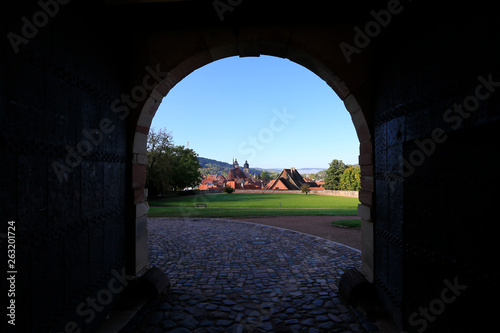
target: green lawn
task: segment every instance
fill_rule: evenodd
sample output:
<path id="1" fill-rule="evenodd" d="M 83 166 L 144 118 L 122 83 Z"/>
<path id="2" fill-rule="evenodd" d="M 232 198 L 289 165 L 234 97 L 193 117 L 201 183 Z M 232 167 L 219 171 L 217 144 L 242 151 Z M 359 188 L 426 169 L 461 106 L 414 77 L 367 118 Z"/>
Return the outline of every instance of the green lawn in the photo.
<path id="1" fill-rule="evenodd" d="M 359 202 L 358 198 L 335 197 L 330 196 L 295 194 L 264 194 L 235 193 L 231 194 L 217 194 L 187 197 L 182 197 L 150 202 L 149 217 L 233 217 L 256 216 L 293 216 L 316 215 L 357 215 L 357 206 Z M 207 208 L 196 208 L 196 204 L 207 204 Z"/>
<path id="2" fill-rule="evenodd" d="M 331 222 L 331 225 L 336 226 L 340 226 L 350 228 L 360 229 L 361 227 L 361 220 L 359 219 L 351 219 L 349 220 L 342 220 Z"/>

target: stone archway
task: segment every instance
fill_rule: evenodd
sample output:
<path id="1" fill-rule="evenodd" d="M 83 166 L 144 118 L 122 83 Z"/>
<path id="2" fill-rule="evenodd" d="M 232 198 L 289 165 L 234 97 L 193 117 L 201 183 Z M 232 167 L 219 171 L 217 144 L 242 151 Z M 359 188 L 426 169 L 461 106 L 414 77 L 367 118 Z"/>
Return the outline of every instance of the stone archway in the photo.
<path id="1" fill-rule="evenodd" d="M 269 50 L 262 49 L 258 54 L 247 51 L 240 45 L 234 44 L 209 49 L 187 59 L 175 67 L 168 75 L 153 91 L 143 106 L 138 119 L 134 135 L 132 177 L 132 186 L 134 193 L 136 238 L 135 249 L 135 267 L 137 273 L 147 265 L 147 220 L 146 215 L 148 210 L 147 195 L 145 191 L 146 149 L 147 135 L 154 116 L 162 100 L 174 86 L 193 71 L 214 61 L 232 56 L 251 56 L 268 55 L 286 58 L 311 70 L 328 84 L 343 101 L 347 110 L 351 115 L 360 143 L 360 150 L 359 163 L 361 168 L 362 186 L 359 197 L 361 203 L 357 209 L 362 220 L 362 245 L 363 271 L 369 280 L 373 282 L 373 231 L 372 208 L 374 192 L 372 135 L 367 121 L 363 112 L 362 105 L 370 102 L 362 92 L 351 91 L 344 81 L 324 65 L 311 56 L 298 50 L 288 48 L 285 53 L 272 52 L 272 49 L 280 48 L 279 44 L 269 44 Z"/>

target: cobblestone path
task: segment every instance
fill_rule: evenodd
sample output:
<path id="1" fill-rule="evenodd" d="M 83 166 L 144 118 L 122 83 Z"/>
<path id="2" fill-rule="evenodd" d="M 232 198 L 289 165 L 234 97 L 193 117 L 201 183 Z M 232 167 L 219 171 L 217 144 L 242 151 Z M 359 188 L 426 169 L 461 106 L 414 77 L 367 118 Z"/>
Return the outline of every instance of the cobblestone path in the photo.
<path id="1" fill-rule="evenodd" d="M 337 295 L 339 278 L 347 268 L 360 267 L 360 251 L 320 238 L 289 230 L 232 220 L 166 218 L 149 220 L 150 264 L 158 267 L 168 274 L 172 285 L 171 293 L 165 300 L 157 301 L 143 309 L 122 332 L 172 332 L 176 333 L 235 332 L 365 332 L 377 331 L 377 327 L 357 312 L 342 304 Z"/>

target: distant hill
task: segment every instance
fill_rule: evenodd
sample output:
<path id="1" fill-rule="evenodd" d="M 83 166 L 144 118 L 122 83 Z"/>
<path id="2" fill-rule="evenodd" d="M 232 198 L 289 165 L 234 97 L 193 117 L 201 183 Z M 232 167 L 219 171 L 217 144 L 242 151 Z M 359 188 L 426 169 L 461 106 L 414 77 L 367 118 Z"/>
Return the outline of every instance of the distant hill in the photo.
<path id="1" fill-rule="evenodd" d="M 297 169 L 298 172 L 302 175 L 315 174 L 321 171 L 327 170 L 324 168 L 303 168 L 301 169 Z"/>
<path id="2" fill-rule="evenodd" d="M 226 176 L 232 168 L 232 164 L 202 157 L 198 157 L 200 164 L 201 168 L 200 168 L 202 175 L 212 174 L 215 175 L 221 175 Z M 250 175 L 257 175 L 264 171 L 268 171 L 271 175 L 279 173 L 277 170 L 257 168 L 250 168 Z M 242 168 L 242 163 L 239 167 Z"/>

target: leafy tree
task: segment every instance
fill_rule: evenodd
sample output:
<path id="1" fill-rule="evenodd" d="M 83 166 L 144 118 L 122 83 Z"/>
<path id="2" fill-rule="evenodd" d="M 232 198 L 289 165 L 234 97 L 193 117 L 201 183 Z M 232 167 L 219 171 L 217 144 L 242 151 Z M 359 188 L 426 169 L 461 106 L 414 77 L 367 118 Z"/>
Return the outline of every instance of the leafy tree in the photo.
<path id="1" fill-rule="evenodd" d="M 305 193 L 307 195 L 311 190 L 309 185 L 307 184 L 303 184 L 301 187 L 302 194 L 303 193 Z"/>
<path id="2" fill-rule="evenodd" d="M 171 171 L 173 163 L 171 156 L 173 148 L 174 148 L 172 134 L 163 129 L 156 132 L 151 128 L 147 141 L 147 153 L 146 176 L 146 186 L 148 187 L 150 195 L 153 197 L 167 190 L 172 187 L 173 180 L 172 178 L 173 174 Z"/>
<path id="3" fill-rule="evenodd" d="M 156 132 L 152 129 L 148 135 L 147 148 L 148 160 L 146 166 L 147 175 L 146 176 L 146 184 L 152 197 L 169 190 L 178 190 L 187 187 L 193 187 L 201 182 L 201 175 L 199 171 L 200 167 L 197 155 L 193 150 L 184 148 L 183 146 L 174 146 L 171 133 L 166 131 L 166 129 L 162 129 Z"/>
<path id="4" fill-rule="evenodd" d="M 341 190 L 350 191 L 359 191 L 361 186 L 360 185 L 360 178 L 361 176 L 359 167 L 348 167 L 344 172 L 341 177 L 340 182 L 340 188 Z"/>
<path id="5" fill-rule="evenodd" d="M 265 180 L 271 180 L 271 177 L 268 171 L 262 171 L 260 175 L 260 179 Z"/>
<path id="6" fill-rule="evenodd" d="M 340 179 L 342 175 L 347 168 L 347 166 L 340 160 L 335 159 L 329 164 L 329 168 L 326 171 L 326 175 L 324 181 L 325 181 L 324 188 L 327 190 L 339 190 L 340 186 Z"/>
<path id="7" fill-rule="evenodd" d="M 181 190 L 187 187 L 193 187 L 200 183 L 202 179 L 199 169 L 200 169 L 200 165 L 197 157 L 198 155 L 191 149 L 186 148 L 183 146 L 178 146 L 173 149 L 172 158 L 174 162 L 172 170 L 173 172 L 173 178 L 172 185 L 175 190 Z"/>

